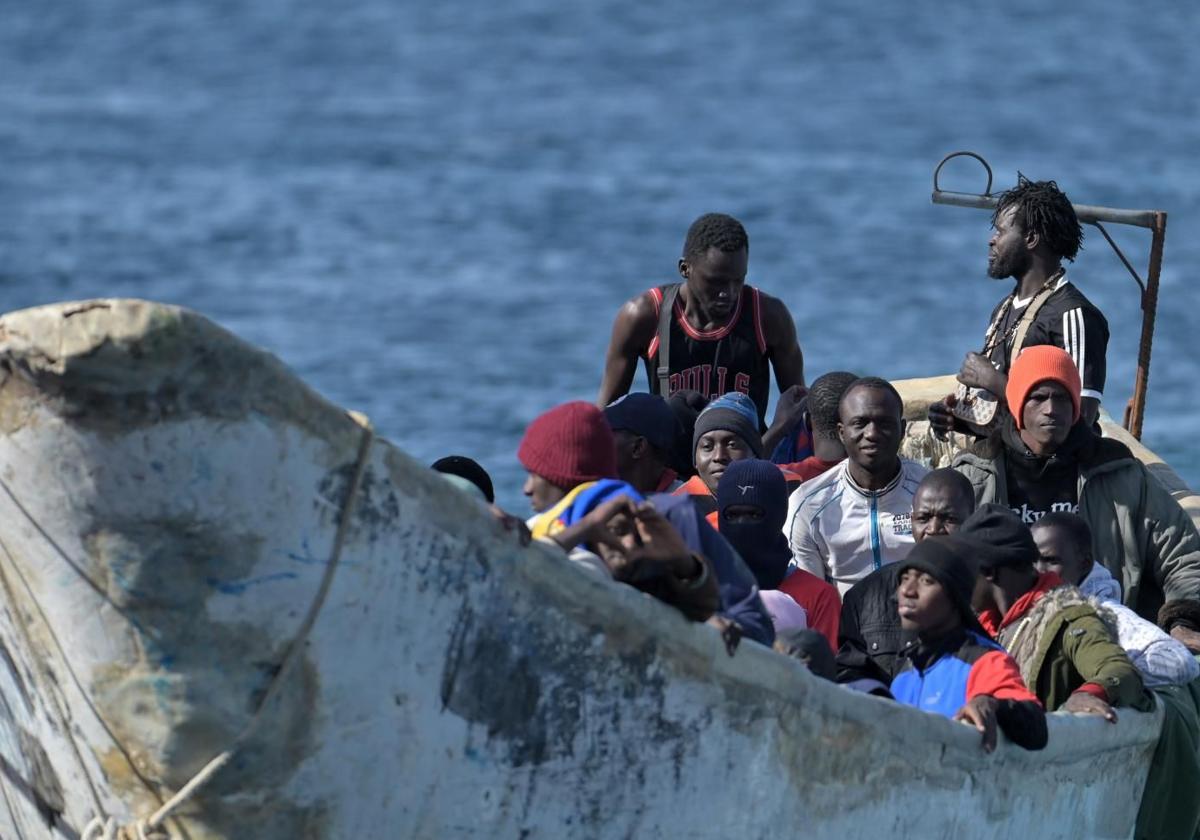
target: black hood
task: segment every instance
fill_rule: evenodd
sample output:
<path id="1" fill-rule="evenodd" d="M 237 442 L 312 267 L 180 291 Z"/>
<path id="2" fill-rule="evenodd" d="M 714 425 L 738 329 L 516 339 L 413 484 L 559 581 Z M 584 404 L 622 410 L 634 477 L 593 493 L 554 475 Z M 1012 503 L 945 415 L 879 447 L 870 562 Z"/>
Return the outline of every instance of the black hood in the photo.
<path id="1" fill-rule="evenodd" d="M 1068 468 L 1086 472 L 1111 461 L 1133 458 L 1131 451 L 1122 442 L 1109 438 L 1103 438 L 1082 421 L 1075 423 L 1062 446 L 1049 457 L 1040 457 L 1033 454 L 1020 436 L 1013 419 L 1009 415 L 1001 429 L 1001 439 L 1011 462 L 1028 473 L 1038 476 Z"/>

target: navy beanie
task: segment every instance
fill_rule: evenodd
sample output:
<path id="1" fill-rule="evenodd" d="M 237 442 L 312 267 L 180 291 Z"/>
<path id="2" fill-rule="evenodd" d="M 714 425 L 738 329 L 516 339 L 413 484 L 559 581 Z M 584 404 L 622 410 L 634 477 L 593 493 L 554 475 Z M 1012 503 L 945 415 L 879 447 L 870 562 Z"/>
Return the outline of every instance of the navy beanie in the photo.
<path id="1" fill-rule="evenodd" d="M 974 559 L 978 549 L 971 540 L 954 535 L 929 537 L 914 546 L 906 558 L 898 562 L 900 575 L 908 568 L 917 569 L 928 574 L 938 581 L 961 615 L 965 627 L 976 632 L 983 632 L 971 605 L 972 594 L 979 569 Z"/>
<path id="2" fill-rule="evenodd" d="M 981 568 L 1016 567 L 1031 565 L 1039 558 L 1038 548 L 1029 527 L 1008 507 L 993 502 L 980 506 L 959 528 L 955 535 L 973 542 L 976 557 Z"/>
<path id="3" fill-rule="evenodd" d="M 786 576 L 792 553 L 782 531 L 788 507 L 788 492 L 786 480 L 778 466 L 766 460 L 743 460 L 730 463 L 719 480 L 716 494 L 719 531 L 738 552 L 754 574 L 761 589 L 776 589 Z M 764 519 L 754 522 L 730 522 L 724 514 L 731 505 L 750 505 L 763 509 Z"/>
<path id="4" fill-rule="evenodd" d="M 765 515 L 763 523 L 781 534 L 786 516 L 788 501 L 787 482 L 778 466 L 766 460 L 749 459 L 730 463 L 719 480 L 716 495 L 718 511 L 722 514 L 728 506 L 738 504 L 754 505 L 763 509 Z"/>

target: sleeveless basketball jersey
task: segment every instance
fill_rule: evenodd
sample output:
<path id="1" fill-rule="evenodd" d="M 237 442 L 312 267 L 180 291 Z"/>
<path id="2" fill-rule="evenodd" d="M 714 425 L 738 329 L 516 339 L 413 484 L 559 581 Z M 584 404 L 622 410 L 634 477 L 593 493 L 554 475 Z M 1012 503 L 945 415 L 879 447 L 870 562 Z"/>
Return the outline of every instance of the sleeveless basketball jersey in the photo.
<path id="1" fill-rule="evenodd" d="M 745 284 L 727 325 L 703 332 L 691 326 L 685 318 L 683 298 L 677 295 L 670 325 L 669 391 L 696 390 L 709 399 L 736 390 L 749 396 L 757 406 L 760 424 L 764 427 L 770 388 L 770 363 L 762 324 L 760 294 L 756 288 Z M 659 393 L 658 368 L 659 337 L 656 333 L 643 355 L 651 393 Z M 654 301 L 657 324 L 666 286 L 649 289 L 649 293 Z"/>

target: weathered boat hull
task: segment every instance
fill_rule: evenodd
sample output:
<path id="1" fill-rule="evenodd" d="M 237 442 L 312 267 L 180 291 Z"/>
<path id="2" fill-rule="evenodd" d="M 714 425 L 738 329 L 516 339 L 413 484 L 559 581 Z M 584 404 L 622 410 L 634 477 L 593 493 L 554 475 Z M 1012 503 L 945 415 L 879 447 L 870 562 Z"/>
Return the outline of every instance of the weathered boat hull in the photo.
<path id="1" fill-rule="evenodd" d="M 375 441 L 362 463 L 361 484 L 327 597 L 296 662 L 245 748 L 165 822 L 173 837 L 214 838 L 761 836 L 791 829 L 810 837 L 1130 837 L 1159 718 L 1123 712 L 1119 725 L 1054 715 L 1049 748 L 1032 754 L 1006 744 L 987 757 L 969 728 L 819 682 L 793 661 L 748 642 L 730 659 L 715 633 L 633 590 L 594 581 L 539 547 L 521 548 L 470 499 L 384 441 Z M 311 392 L 274 360 L 186 310 L 135 301 L 101 301 L 23 311 L 0 318 L 0 568 L 5 588 L 0 616 L 0 838 L 75 838 L 97 814 L 128 824 L 153 812 L 251 721 L 325 578 L 365 433 L 355 421 Z"/>

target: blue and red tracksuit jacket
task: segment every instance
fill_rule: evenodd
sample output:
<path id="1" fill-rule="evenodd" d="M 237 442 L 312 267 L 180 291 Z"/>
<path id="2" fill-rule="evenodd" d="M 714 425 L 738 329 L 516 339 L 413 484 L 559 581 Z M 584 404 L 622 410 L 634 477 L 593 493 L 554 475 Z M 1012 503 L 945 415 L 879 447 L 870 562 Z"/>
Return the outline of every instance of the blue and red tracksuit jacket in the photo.
<path id="1" fill-rule="evenodd" d="M 1025 686 L 1016 662 L 1000 645 L 977 631 L 961 628 L 943 638 L 930 642 L 922 641 L 905 655 L 907 661 L 892 682 L 890 691 L 898 702 L 951 718 L 970 700 L 979 695 L 990 695 L 998 701 L 997 724 L 1010 740 L 1028 749 L 1041 749 L 1048 740 L 1044 711 L 1036 696 Z"/>

